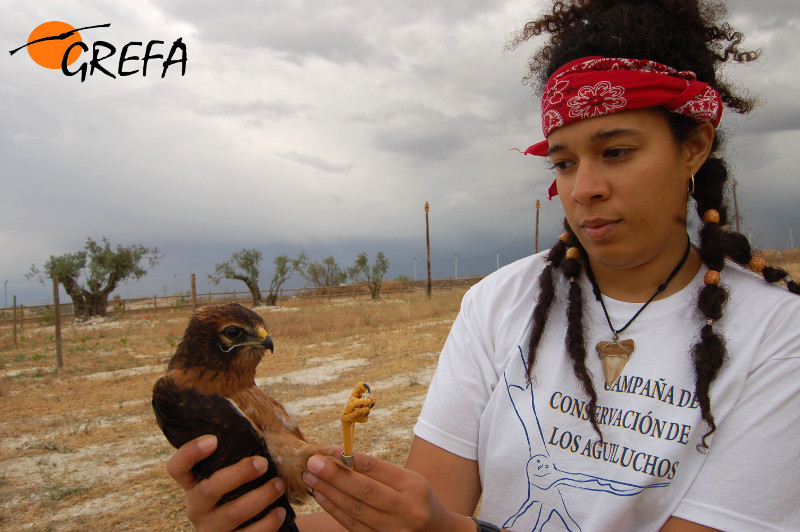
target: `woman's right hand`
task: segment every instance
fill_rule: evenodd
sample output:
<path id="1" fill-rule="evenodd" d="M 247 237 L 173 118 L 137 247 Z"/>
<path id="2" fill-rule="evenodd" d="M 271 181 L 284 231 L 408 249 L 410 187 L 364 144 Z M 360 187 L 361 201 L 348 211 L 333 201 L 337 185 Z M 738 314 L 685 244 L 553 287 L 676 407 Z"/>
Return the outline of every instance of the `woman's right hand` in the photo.
<path id="1" fill-rule="evenodd" d="M 223 495 L 265 473 L 267 469 L 267 461 L 262 457 L 248 457 L 233 465 L 217 471 L 207 479 L 198 481 L 191 469 L 196 463 L 210 455 L 216 450 L 217 442 L 215 436 L 205 435 L 190 441 L 180 447 L 167 463 L 167 471 L 185 491 L 187 512 L 189 519 L 197 531 L 225 531 L 232 530 L 260 512 L 280 497 L 285 492 L 285 484 L 282 479 L 276 478 L 236 499 L 217 507 L 217 503 Z M 276 532 L 285 519 L 285 510 L 277 507 L 261 520 L 243 529 L 249 532 Z"/>

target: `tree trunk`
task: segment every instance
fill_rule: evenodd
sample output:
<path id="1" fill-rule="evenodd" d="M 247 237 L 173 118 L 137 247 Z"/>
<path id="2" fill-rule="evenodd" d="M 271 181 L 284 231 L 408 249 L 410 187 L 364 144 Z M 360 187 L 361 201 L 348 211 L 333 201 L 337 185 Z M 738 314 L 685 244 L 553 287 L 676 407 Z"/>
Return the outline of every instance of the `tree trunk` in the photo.
<path id="1" fill-rule="evenodd" d="M 368 283 L 371 293 L 371 299 L 379 299 L 380 284 L 374 283 Z"/>
<path id="2" fill-rule="evenodd" d="M 246 282 L 246 286 L 247 285 L 252 297 L 254 307 L 261 306 L 263 302 L 260 290 L 256 283 Z"/>
<path id="3" fill-rule="evenodd" d="M 74 319 L 78 321 L 84 321 L 90 316 L 89 307 L 84 296 L 84 292 L 73 278 L 65 276 L 63 277 L 59 277 L 59 281 L 62 285 L 72 301 Z"/>
<path id="4" fill-rule="evenodd" d="M 69 294 L 72 300 L 73 306 L 73 312 L 74 320 L 81 321 L 85 321 L 89 316 L 89 309 L 87 304 L 83 298 L 80 294 Z"/>
<path id="5" fill-rule="evenodd" d="M 277 306 L 277 294 L 271 293 L 269 294 L 268 294 L 266 298 L 265 303 L 267 306 Z"/>
<path id="6" fill-rule="evenodd" d="M 88 294 L 86 298 L 88 310 L 88 315 L 86 318 L 98 316 L 99 317 L 107 317 L 108 298 L 108 294 L 103 292 L 97 294 Z"/>

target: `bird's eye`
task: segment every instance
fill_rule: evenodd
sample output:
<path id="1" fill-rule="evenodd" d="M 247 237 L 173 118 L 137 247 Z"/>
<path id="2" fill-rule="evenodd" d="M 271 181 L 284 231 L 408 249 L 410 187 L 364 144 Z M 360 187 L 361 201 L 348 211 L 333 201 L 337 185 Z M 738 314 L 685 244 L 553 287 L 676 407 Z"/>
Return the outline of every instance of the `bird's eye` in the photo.
<path id="1" fill-rule="evenodd" d="M 242 336 L 244 332 L 242 328 L 234 326 L 231 326 L 226 328 L 223 332 L 227 338 L 233 340 L 237 340 Z"/>

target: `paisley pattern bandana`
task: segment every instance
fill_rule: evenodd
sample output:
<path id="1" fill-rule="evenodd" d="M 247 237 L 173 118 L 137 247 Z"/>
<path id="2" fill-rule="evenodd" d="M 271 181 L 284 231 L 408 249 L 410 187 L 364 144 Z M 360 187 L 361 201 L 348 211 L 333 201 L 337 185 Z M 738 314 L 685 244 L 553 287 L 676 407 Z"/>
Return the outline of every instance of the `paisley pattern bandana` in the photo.
<path id="1" fill-rule="evenodd" d="M 585 57 L 566 64 L 557 70 L 547 82 L 542 98 L 542 130 L 545 138 L 555 129 L 575 121 L 628 110 L 648 108 L 661 106 L 672 112 L 691 117 L 701 122 L 710 122 L 717 128 L 722 114 L 722 103 L 719 93 L 708 84 L 697 80 L 693 72 L 676 70 L 654 61 L 622 58 Z M 549 142 L 545 140 L 529 147 L 524 153 L 540 156 L 548 156 Z M 550 199 L 558 193 L 554 182 L 548 191 Z"/>

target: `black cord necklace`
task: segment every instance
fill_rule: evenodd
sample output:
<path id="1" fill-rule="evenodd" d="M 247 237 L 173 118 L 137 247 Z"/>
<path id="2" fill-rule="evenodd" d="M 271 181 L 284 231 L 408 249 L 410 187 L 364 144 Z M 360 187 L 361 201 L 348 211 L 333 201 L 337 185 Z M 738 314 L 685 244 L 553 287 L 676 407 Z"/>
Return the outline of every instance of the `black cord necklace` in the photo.
<path id="1" fill-rule="evenodd" d="M 670 282 L 683 267 L 690 253 L 691 243 L 687 234 L 687 245 L 682 258 L 663 283 L 659 285 L 654 294 L 646 301 L 626 324 L 619 329 L 615 329 L 606 308 L 600 291 L 588 260 L 586 262 L 586 269 L 587 275 L 592 285 L 593 292 L 596 298 L 600 302 L 609 327 L 613 334 L 612 342 L 602 341 L 597 344 L 596 348 L 602 363 L 607 386 L 611 387 L 617 380 L 621 374 L 634 349 L 634 343 L 633 339 L 619 340 L 619 334 L 625 330 L 659 294 L 665 290 Z"/>

